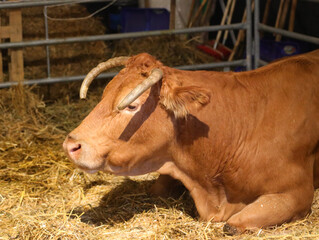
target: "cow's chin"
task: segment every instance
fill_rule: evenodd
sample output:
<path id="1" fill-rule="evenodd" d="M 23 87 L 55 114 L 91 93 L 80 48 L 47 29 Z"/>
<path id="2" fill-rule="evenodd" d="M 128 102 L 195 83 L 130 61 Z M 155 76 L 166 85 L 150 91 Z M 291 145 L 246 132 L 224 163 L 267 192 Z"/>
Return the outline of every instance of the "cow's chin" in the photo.
<path id="1" fill-rule="evenodd" d="M 81 158 L 76 161 L 73 160 L 72 162 L 74 163 L 77 168 L 87 173 L 92 174 L 93 174 L 99 171 L 104 171 L 105 163 L 105 159 L 101 157 L 93 156 L 82 156 Z"/>
<path id="2" fill-rule="evenodd" d="M 99 171 L 103 171 L 103 167 L 102 166 L 94 165 L 94 166 L 90 164 L 83 164 L 75 163 L 75 166 L 79 169 L 87 173 L 92 174 L 93 174 Z"/>
<path id="3" fill-rule="evenodd" d="M 76 164 L 75 164 L 77 168 L 85 172 L 85 173 L 92 174 L 96 173 L 96 172 L 100 171 L 116 175 L 123 176 L 121 175 L 125 176 L 128 175 L 126 169 L 123 168 L 125 167 L 115 166 L 106 164 L 104 165 L 103 163 L 103 167 L 97 167 L 93 168 L 88 165 L 80 164 L 82 165 Z"/>
<path id="4" fill-rule="evenodd" d="M 94 157 L 90 156 L 90 158 L 83 158 L 73 162 L 77 168 L 87 173 L 92 174 L 96 173 L 96 172 L 100 171 L 116 175 L 122 175 L 121 172 L 126 171 L 124 167 L 120 166 L 116 166 L 109 163 L 106 158 L 101 158 L 96 156 Z"/>

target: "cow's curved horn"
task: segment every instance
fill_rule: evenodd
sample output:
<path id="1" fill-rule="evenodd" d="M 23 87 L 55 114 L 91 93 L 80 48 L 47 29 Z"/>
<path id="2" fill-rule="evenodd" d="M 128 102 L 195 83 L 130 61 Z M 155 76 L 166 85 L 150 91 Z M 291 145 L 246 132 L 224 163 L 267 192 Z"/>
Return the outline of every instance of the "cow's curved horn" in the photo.
<path id="1" fill-rule="evenodd" d="M 83 81 L 80 90 L 80 98 L 85 100 L 89 86 L 91 83 L 99 74 L 108 69 L 111 68 L 119 66 L 125 65 L 129 57 L 115 57 L 99 64 L 89 72 Z"/>
<path id="2" fill-rule="evenodd" d="M 143 81 L 143 82 L 138 85 L 123 99 L 117 107 L 118 110 L 122 110 L 125 108 L 135 100 L 141 95 L 148 89 L 162 78 L 163 74 L 162 70 L 157 68 L 153 69 L 149 77 Z"/>

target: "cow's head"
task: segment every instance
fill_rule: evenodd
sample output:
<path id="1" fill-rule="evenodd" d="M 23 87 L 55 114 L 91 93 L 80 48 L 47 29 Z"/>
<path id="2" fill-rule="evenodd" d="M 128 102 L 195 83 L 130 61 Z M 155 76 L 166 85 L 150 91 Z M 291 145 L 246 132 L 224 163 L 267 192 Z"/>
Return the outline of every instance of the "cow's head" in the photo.
<path id="1" fill-rule="evenodd" d="M 98 104 L 79 126 L 66 137 L 63 146 L 69 157 L 79 168 L 88 172 L 105 171 L 120 175 L 137 175 L 155 171 L 161 167 L 164 162 L 171 159 L 171 150 L 175 140 L 176 119 L 185 117 L 191 112 L 208 103 L 210 98 L 207 91 L 197 86 L 184 86 L 182 77 L 189 77 L 184 72 L 163 66 L 163 64 L 147 54 L 140 54 L 132 57 L 121 57 L 112 59 L 100 64 L 89 73 L 83 82 L 80 92 L 80 97 L 85 98 L 88 87 L 93 79 L 99 74 L 109 68 L 121 65 L 127 66 L 106 86 L 101 100 Z"/>

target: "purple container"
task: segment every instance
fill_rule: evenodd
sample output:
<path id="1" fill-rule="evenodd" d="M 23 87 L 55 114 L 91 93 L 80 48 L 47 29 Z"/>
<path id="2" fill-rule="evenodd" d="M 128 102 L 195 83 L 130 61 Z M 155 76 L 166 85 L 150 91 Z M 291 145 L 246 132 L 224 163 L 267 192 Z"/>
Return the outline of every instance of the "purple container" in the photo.
<path id="1" fill-rule="evenodd" d="M 121 22 L 122 32 L 134 32 L 143 31 L 160 30 L 169 29 L 169 13 L 166 9 L 160 8 L 123 8 L 121 12 Z"/>
<path id="2" fill-rule="evenodd" d="M 261 59 L 266 61 L 270 61 L 287 56 L 290 56 L 302 53 L 302 47 L 300 43 L 292 41 L 288 41 L 277 42 L 273 40 L 263 39 L 260 42 L 260 57 Z"/>

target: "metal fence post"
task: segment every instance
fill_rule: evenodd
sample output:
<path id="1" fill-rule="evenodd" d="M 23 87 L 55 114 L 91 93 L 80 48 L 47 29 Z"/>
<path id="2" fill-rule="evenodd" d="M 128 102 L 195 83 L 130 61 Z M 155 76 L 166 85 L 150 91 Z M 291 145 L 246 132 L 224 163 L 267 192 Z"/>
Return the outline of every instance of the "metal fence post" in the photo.
<path id="1" fill-rule="evenodd" d="M 259 0 L 255 0 L 254 18 L 254 69 L 255 69 L 259 67 L 260 55 L 260 43 L 259 26 L 260 17 L 259 10 L 260 12 L 259 5 Z"/>
<path id="2" fill-rule="evenodd" d="M 245 23 L 246 29 L 246 66 L 247 70 L 251 70 L 252 68 L 252 15 L 251 4 L 251 0 L 246 0 L 246 8 L 247 13 L 246 24 Z"/>
<path id="3" fill-rule="evenodd" d="M 50 58 L 50 50 L 48 44 L 46 47 L 46 53 L 47 69 L 47 77 L 49 78 L 51 77 L 51 73 Z M 45 30 L 45 39 L 47 40 L 49 39 L 48 26 L 47 10 L 47 6 L 44 6 L 44 14 Z"/>

